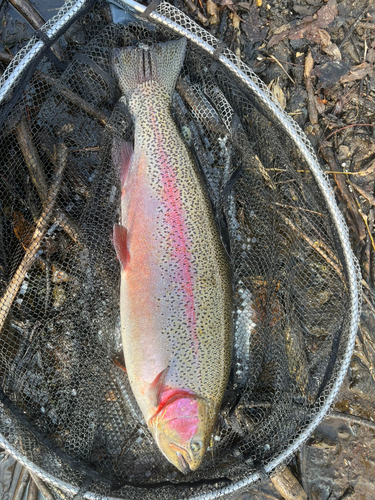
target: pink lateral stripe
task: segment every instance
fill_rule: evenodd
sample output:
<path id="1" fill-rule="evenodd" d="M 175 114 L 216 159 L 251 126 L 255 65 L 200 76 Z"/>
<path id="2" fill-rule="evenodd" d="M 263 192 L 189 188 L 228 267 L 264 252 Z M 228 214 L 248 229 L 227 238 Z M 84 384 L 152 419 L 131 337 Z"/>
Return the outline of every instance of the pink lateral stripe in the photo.
<path id="1" fill-rule="evenodd" d="M 179 266 L 179 271 L 175 276 L 183 291 L 184 295 L 185 310 L 187 317 L 188 327 L 194 343 L 195 353 L 198 352 L 199 343 L 196 330 L 196 320 L 192 270 L 192 265 L 188 245 L 188 240 L 186 224 L 183 218 L 183 209 L 180 192 L 176 180 L 176 167 L 170 164 L 170 160 L 164 148 L 164 140 L 158 130 L 157 121 L 155 117 L 155 112 L 150 106 L 150 117 L 157 142 L 156 146 L 161 167 L 162 182 L 164 187 L 163 194 L 163 201 L 166 209 L 165 214 L 170 231 L 173 251 L 172 256 Z"/>

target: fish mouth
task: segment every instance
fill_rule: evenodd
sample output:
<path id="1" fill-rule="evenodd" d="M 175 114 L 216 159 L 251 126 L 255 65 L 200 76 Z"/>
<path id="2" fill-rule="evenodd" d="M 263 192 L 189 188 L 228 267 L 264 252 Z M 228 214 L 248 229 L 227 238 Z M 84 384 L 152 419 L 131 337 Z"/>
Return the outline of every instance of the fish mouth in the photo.
<path id="1" fill-rule="evenodd" d="M 190 468 L 188 464 L 183 455 L 179 452 L 176 453 L 178 460 L 179 465 L 179 469 L 183 474 L 187 474 L 190 470 Z"/>
<path id="2" fill-rule="evenodd" d="M 188 461 L 185 457 L 184 454 L 186 454 L 186 450 L 182 448 L 174 443 L 170 443 L 170 448 L 176 452 L 176 455 L 178 460 L 179 466 L 179 470 L 185 474 L 190 471 L 190 467 Z"/>

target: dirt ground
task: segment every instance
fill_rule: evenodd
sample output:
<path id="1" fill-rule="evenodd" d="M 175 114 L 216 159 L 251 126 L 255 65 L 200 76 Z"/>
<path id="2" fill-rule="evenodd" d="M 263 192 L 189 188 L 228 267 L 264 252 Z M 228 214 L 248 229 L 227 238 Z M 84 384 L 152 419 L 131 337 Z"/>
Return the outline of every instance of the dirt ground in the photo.
<path id="1" fill-rule="evenodd" d="M 363 291 L 363 310 L 355 350 L 349 371 L 334 410 L 361 417 L 355 422 L 343 419 L 337 413 L 325 419 L 293 459 L 289 465 L 311 500 L 375 500 L 375 428 L 368 427 L 368 421 L 375 420 L 375 260 L 374 225 L 375 203 L 374 183 L 375 177 L 375 0 L 259 0 L 255 1 L 219 0 L 174 0 L 174 4 L 204 26 L 239 56 L 269 87 L 287 113 L 295 119 L 308 136 L 332 182 L 339 206 L 348 224 L 352 247 L 361 267 Z M 7 2 L 0 2 L 1 24 L 0 50 L 3 54 L 0 65 L 4 69 L 7 63 L 5 55 L 12 57 L 29 39 L 34 31 Z M 232 496 L 231 500 L 280 499 L 280 495 L 270 481 L 257 484 L 245 492 Z M 52 17 L 62 1 L 39 0 L 33 3 L 45 19 Z"/>

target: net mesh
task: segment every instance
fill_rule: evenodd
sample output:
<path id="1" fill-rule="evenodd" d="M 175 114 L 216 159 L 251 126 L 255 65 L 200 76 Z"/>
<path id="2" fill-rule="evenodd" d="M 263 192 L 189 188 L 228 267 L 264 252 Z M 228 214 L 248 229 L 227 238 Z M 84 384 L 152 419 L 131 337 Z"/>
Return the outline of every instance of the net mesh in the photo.
<path id="1" fill-rule="evenodd" d="M 132 395 L 123 364 L 119 316 L 119 267 L 111 239 L 112 229 L 119 216 L 119 179 L 111 160 L 113 139 L 133 140 L 133 125 L 120 97 L 110 60 L 112 48 L 144 43 L 153 43 L 180 37 L 171 29 L 138 21 L 125 25 L 110 24 L 102 3 L 98 4 L 61 38 L 69 64 L 62 74 L 45 58 L 39 64 L 25 90 L 7 118 L 0 134 L 0 320 L 1 328 L 0 371 L 3 405 L 0 409 L 2 436 L 30 464 L 65 483 L 65 492 L 83 486 L 98 495 L 111 495 L 120 498 L 186 498 L 207 494 L 233 484 L 265 466 L 290 447 L 323 408 L 337 381 L 352 338 L 351 325 L 353 311 L 348 282 L 348 271 L 334 221 L 310 168 L 288 134 L 262 109 L 256 95 L 202 48 L 189 42 L 185 61 L 173 100 L 173 116 L 202 173 L 232 266 L 234 299 L 234 348 L 231 374 L 212 441 L 200 469 L 185 477 L 160 455 Z M 192 21 L 163 3 L 158 10 L 190 30 Z"/>

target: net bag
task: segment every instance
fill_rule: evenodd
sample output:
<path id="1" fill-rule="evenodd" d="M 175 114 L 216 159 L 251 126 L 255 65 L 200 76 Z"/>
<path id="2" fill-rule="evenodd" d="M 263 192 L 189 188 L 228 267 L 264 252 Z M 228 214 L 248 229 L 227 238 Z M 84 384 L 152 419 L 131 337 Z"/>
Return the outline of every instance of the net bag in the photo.
<path id="1" fill-rule="evenodd" d="M 112 23 L 106 2 L 68 1 L 16 57 L 1 78 L 0 185 L 0 400 L 0 445 L 50 485 L 55 495 L 93 499 L 129 499 L 216 498 L 247 486 L 282 463 L 303 443 L 329 410 L 346 373 L 353 348 L 359 313 L 359 270 L 349 244 L 347 228 L 335 202 L 331 187 L 301 129 L 284 113 L 263 83 L 229 49 L 222 49 L 217 40 L 174 7 L 164 1 L 141 17 L 144 7 L 128 0 L 129 14 L 123 23 Z M 187 54 L 173 99 L 173 116 L 200 169 L 232 268 L 234 344 L 230 377 L 211 444 L 199 469 L 184 476 L 160 455 L 136 404 L 126 375 L 119 365 L 123 364 L 119 317 L 119 267 L 111 239 L 113 225 L 118 221 L 120 202 L 119 181 L 110 156 L 114 139 L 133 140 L 133 125 L 126 107 L 119 102 L 120 94 L 111 63 L 112 48 L 177 39 L 187 37 Z M 64 52 L 63 63 L 54 61 L 49 48 L 57 41 Z"/>

